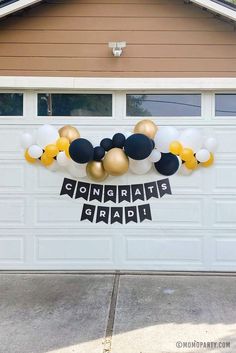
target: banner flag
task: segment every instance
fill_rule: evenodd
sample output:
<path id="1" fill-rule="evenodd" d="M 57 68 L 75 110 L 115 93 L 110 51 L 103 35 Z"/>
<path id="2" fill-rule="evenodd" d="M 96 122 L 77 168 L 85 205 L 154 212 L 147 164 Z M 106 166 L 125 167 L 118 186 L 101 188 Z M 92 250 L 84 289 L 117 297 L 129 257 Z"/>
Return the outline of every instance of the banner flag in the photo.
<path id="1" fill-rule="evenodd" d="M 88 199 L 90 187 L 91 184 L 82 182 L 78 182 L 77 187 L 76 193 L 75 195 L 75 199 L 82 198 L 86 200 L 87 202 L 88 200 Z"/>
<path id="2" fill-rule="evenodd" d="M 131 185 L 132 195 L 132 201 L 135 202 L 136 200 L 140 200 L 144 201 L 145 200 L 144 189 L 144 185 L 142 184 L 134 184 L 136 185 Z"/>
<path id="3" fill-rule="evenodd" d="M 69 178 L 64 178 L 63 184 L 61 190 L 60 195 L 65 195 L 65 194 L 71 197 L 72 198 L 73 198 L 76 185 L 76 180 L 68 179 Z"/>
<path id="4" fill-rule="evenodd" d="M 100 202 L 102 202 L 103 192 L 103 185 L 95 184 L 91 184 L 90 193 L 89 201 L 96 200 Z"/>
<path id="5" fill-rule="evenodd" d="M 105 185 L 104 194 L 104 203 L 109 201 L 113 201 L 111 202 L 116 203 L 117 193 L 117 186 L 115 185 Z"/>
<path id="6" fill-rule="evenodd" d="M 96 206 L 87 204 L 85 204 L 84 203 L 83 208 L 81 216 L 81 221 L 86 220 L 91 221 L 89 222 L 93 222 Z"/>
<path id="7" fill-rule="evenodd" d="M 170 185 L 169 180 L 167 177 L 166 179 L 158 180 L 157 182 L 160 195 L 160 197 L 162 197 L 166 194 L 170 194 L 170 195 L 172 194 Z"/>
<path id="8" fill-rule="evenodd" d="M 118 202 L 120 203 L 124 201 L 129 202 L 131 202 L 131 186 L 129 185 L 121 185 L 119 186 L 118 187 Z"/>
<path id="9" fill-rule="evenodd" d="M 148 182 L 150 183 L 145 183 L 144 185 L 146 196 L 146 200 L 148 200 L 153 197 L 155 198 L 159 198 L 157 184 L 156 182 Z"/>
<path id="10" fill-rule="evenodd" d="M 125 207 L 125 222 L 126 224 L 130 222 L 133 222 L 137 223 L 138 222 L 137 215 L 137 210 L 136 206 L 131 206 L 129 207 Z"/>
<path id="11" fill-rule="evenodd" d="M 111 207 L 111 224 L 118 222 L 118 223 L 122 224 L 123 222 L 123 207 Z"/>
<path id="12" fill-rule="evenodd" d="M 105 206 L 98 206 L 97 208 L 97 212 L 96 223 L 103 222 L 107 224 L 108 224 L 109 220 L 109 218 L 110 208 Z"/>
<path id="13" fill-rule="evenodd" d="M 148 220 L 152 220 L 150 205 L 151 204 L 147 204 L 143 205 L 140 205 L 138 206 L 140 222 L 142 222 L 147 219 Z"/>

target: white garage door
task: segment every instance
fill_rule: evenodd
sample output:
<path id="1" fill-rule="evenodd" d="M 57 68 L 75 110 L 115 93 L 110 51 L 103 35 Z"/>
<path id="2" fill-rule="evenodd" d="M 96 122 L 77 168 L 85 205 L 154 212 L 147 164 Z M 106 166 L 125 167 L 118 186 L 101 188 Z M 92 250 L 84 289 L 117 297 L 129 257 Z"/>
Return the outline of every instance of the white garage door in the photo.
<path id="1" fill-rule="evenodd" d="M 0 167 L 0 186 L 1 190 L 0 207 L 0 269 L 40 269 L 63 270 L 92 269 L 169 270 L 236 270 L 236 118 L 235 107 L 236 95 L 228 94 L 215 96 L 214 92 L 186 92 L 191 96 L 183 97 L 165 92 L 165 96 L 158 96 L 163 92 L 98 92 L 105 94 L 112 94 L 112 108 L 99 117 L 87 117 L 90 108 L 85 106 L 82 110 L 71 110 L 72 116 L 53 116 L 57 115 L 70 115 L 63 111 L 61 102 L 60 110 L 43 104 L 48 104 L 48 91 L 21 91 L 16 95 L 1 94 Z M 117 224 L 109 225 L 80 222 L 82 201 L 59 195 L 63 179 L 65 174 L 53 173 L 40 166 L 29 165 L 24 161 L 22 151 L 19 146 L 19 137 L 23 131 L 30 131 L 47 122 L 59 126 L 72 123 L 77 126 L 82 136 L 97 144 L 105 137 L 111 137 L 114 132 L 129 131 L 140 118 L 134 116 L 139 115 L 157 115 L 152 118 L 160 125 L 177 125 L 180 129 L 191 126 L 198 126 L 207 135 L 215 135 L 219 142 L 215 165 L 208 169 L 201 168 L 188 177 L 176 176 L 170 178 L 173 195 L 150 201 L 153 220 L 141 223 Z M 128 174 L 119 178 L 108 180 L 108 184 L 131 184 L 162 179 L 160 175 L 153 172 L 141 177 Z M 56 109 L 52 116 L 37 116 L 39 110 L 41 115 L 51 114 L 49 108 Z M 201 108 L 190 99 L 196 99 L 199 93 Z M 126 113 L 126 100 L 131 106 Z M 39 109 L 36 104 L 39 98 Z"/>

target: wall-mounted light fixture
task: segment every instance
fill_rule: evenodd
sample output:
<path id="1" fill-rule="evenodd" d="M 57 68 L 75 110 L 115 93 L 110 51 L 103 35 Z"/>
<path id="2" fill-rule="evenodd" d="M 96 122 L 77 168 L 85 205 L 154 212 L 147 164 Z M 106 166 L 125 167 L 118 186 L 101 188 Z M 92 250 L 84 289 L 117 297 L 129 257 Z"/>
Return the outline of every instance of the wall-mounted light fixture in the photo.
<path id="1" fill-rule="evenodd" d="M 112 49 L 113 56 L 118 57 L 120 57 L 122 54 L 123 48 L 127 47 L 126 46 L 126 42 L 122 41 L 124 42 L 109 42 L 108 45 L 109 48 L 113 48 Z"/>

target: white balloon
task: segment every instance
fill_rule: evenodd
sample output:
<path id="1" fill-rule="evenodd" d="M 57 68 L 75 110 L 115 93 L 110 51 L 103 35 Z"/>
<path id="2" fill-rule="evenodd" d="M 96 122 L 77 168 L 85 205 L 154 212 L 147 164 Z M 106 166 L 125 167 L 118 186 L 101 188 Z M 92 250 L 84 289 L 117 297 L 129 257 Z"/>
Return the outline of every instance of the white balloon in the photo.
<path id="1" fill-rule="evenodd" d="M 202 149 L 200 150 L 196 153 L 196 157 L 199 162 L 205 162 L 209 160 L 210 158 L 210 152 L 206 149 Z"/>
<path id="2" fill-rule="evenodd" d="M 154 163 L 159 161 L 161 158 L 161 152 L 157 151 L 159 150 L 154 149 L 151 153 L 149 157 L 148 157 L 150 161 Z"/>
<path id="3" fill-rule="evenodd" d="M 174 127 L 168 126 L 166 127 L 162 127 L 158 130 L 154 139 L 155 143 L 155 146 L 157 150 L 164 153 L 168 153 L 169 151 L 169 146 L 172 141 L 177 140 L 178 140 L 179 135 L 179 131 Z"/>
<path id="4" fill-rule="evenodd" d="M 134 174 L 143 175 L 149 172 L 152 167 L 152 162 L 147 158 L 143 160 L 140 161 L 129 158 L 129 167 L 130 169 Z"/>
<path id="5" fill-rule="evenodd" d="M 202 148 L 203 142 L 203 137 L 201 133 L 198 129 L 192 128 L 191 128 L 183 131 L 180 135 L 179 140 L 183 146 L 191 149 L 195 152 L 196 152 Z"/>
<path id="6" fill-rule="evenodd" d="M 29 148 L 32 144 L 33 146 L 34 141 L 33 136 L 31 134 L 27 133 L 23 133 L 21 137 L 21 146 L 25 149 Z"/>
<path id="7" fill-rule="evenodd" d="M 179 174 L 184 175 L 182 176 L 187 176 L 192 174 L 193 170 L 189 169 L 184 165 L 186 164 L 182 164 L 182 165 L 179 170 Z"/>
<path id="8" fill-rule="evenodd" d="M 215 152 L 217 148 L 218 142 L 217 144 L 217 140 L 213 137 L 208 137 L 210 138 L 207 138 L 204 144 L 204 145 L 208 151 L 213 152 Z"/>
<path id="9" fill-rule="evenodd" d="M 53 143 L 55 143 L 58 138 L 60 137 L 58 132 L 56 128 L 54 126 L 50 125 L 44 125 L 40 127 L 37 132 L 37 140 L 36 140 L 38 145 L 43 148 L 47 145 Z"/>
<path id="10" fill-rule="evenodd" d="M 29 156 L 36 159 L 42 156 L 43 152 L 42 148 L 37 145 L 33 145 L 29 147 L 28 152 Z"/>
<path id="11" fill-rule="evenodd" d="M 87 164 L 79 164 L 75 163 L 72 161 L 71 160 L 67 168 L 68 171 L 71 175 L 72 176 L 76 178 L 81 178 L 86 177 L 87 173 L 86 172 L 86 168 Z"/>
<path id="12" fill-rule="evenodd" d="M 62 151 L 58 153 L 57 157 L 57 161 L 60 166 L 65 167 L 70 163 L 70 160 L 66 155 L 64 151 Z"/>

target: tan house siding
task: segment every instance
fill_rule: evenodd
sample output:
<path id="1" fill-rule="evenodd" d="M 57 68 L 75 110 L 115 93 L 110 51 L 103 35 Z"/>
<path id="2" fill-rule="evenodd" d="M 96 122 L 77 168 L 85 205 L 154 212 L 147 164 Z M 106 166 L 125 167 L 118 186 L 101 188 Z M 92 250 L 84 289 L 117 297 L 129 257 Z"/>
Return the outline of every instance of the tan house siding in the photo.
<path id="1" fill-rule="evenodd" d="M 215 16 L 193 5 L 188 5 L 180 0 L 91 0 L 52 0 L 4 20 L 0 21 L 0 75 L 41 76 L 138 77 L 236 77 L 236 34 L 232 25 L 216 18 Z M 114 58 L 108 46 L 108 41 L 127 41 L 127 46 L 121 58 Z"/>

